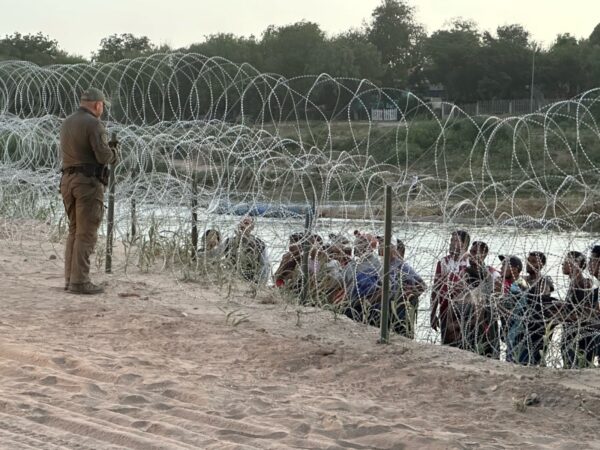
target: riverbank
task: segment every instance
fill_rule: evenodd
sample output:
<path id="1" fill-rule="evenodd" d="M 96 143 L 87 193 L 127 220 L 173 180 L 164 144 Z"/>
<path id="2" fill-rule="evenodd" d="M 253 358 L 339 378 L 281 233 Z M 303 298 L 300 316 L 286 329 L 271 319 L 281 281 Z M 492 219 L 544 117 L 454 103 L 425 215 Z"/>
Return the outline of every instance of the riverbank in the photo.
<path id="1" fill-rule="evenodd" d="M 108 283 L 105 295 L 87 298 L 64 293 L 61 272 L 61 246 L 47 242 L 43 225 L 4 223 L 0 235 L 0 281 L 3 311 L 0 320 L 0 448 L 197 448 L 214 449 L 281 448 L 364 449 L 435 448 L 599 448 L 598 425 L 600 418 L 600 380 L 596 370 L 576 371 L 521 368 L 456 350 L 394 338 L 392 345 L 377 345 L 377 331 L 323 311 L 287 305 L 269 289 L 252 298 L 235 288 L 229 298 L 214 286 L 178 281 L 171 272 L 93 275 Z"/>

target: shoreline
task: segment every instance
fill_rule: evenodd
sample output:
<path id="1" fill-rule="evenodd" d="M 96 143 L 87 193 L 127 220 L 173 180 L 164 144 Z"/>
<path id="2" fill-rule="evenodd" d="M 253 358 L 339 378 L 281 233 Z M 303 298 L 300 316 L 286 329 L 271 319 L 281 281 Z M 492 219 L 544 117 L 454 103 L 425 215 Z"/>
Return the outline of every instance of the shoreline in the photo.
<path id="1" fill-rule="evenodd" d="M 394 336 L 390 345 L 377 345 L 378 331 L 328 312 L 286 303 L 267 288 L 251 299 L 243 285 L 219 288 L 205 280 L 185 283 L 169 270 L 144 273 L 131 267 L 126 275 L 118 265 L 113 276 L 95 272 L 92 279 L 108 282 L 107 293 L 93 297 L 80 297 L 62 291 L 61 245 L 49 242 L 46 225 L 4 221 L 0 235 L 0 284 L 3 289 L 4 314 L 0 320 L 0 415 L 0 448 L 22 448 L 48 446 L 90 448 L 180 449 L 305 448 L 325 449 L 470 448 L 594 448 L 600 446 L 596 423 L 600 413 L 600 381 L 596 370 L 567 371 L 516 366 L 447 347 L 418 343 Z M 535 393 L 538 403 L 526 405 Z"/>

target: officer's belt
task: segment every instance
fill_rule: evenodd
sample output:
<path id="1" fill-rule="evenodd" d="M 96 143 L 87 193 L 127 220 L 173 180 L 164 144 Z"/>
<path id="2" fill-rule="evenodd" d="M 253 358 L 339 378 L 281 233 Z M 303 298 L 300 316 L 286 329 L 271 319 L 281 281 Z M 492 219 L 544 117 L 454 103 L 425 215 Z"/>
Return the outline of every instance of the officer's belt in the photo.
<path id="1" fill-rule="evenodd" d="M 90 164 L 88 165 L 73 166 L 64 168 L 60 171 L 64 174 L 71 174 L 80 173 L 88 177 L 97 177 L 99 178 L 103 176 L 105 166 L 99 165 Z"/>

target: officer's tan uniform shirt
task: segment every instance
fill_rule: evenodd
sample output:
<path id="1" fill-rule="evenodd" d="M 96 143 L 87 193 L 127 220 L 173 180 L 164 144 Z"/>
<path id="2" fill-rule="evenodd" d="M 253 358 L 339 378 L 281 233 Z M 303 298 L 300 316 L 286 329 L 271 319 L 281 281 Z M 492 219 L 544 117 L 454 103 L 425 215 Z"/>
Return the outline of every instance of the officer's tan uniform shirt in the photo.
<path id="1" fill-rule="evenodd" d="M 81 107 L 79 110 L 67 118 L 64 122 L 61 128 L 60 139 L 63 161 L 63 168 L 86 165 L 105 165 L 115 162 L 115 157 L 114 152 L 109 148 L 105 129 L 101 121 L 85 108 Z"/>

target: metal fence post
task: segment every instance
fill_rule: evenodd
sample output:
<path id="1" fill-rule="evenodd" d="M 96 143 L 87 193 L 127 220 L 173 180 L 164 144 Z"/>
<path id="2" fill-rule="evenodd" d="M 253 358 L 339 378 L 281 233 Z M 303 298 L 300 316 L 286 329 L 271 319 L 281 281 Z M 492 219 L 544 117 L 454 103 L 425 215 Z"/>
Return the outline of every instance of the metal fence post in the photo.
<path id="1" fill-rule="evenodd" d="M 390 271 L 391 249 L 392 219 L 392 204 L 391 199 L 392 197 L 391 186 L 385 186 L 385 218 L 384 241 L 383 281 L 382 286 L 381 311 L 380 340 L 381 343 L 389 343 L 390 311 L 391 307 L 390 290 Z"/>
<path id="2" fill-rule="evenodd" d="M 197 199 L 198 192 L 197 182 L 195 174 L 192 179 L 191 196 L 192 194 L 191 203 L 192 219 L 191 242 L 192 248 L 191 257 L 192 261 L 195 261 L 197 256 L 198 250 L 198 228 Z"/>
<path id="3" fill-rule="evenodd" d="M 137 232 L 136 225 L 136 202 L 134 198 L 132 198 L 131 203 L 131 239 L 134 240 Z"/>
<path id="4" fill-rule="evenodd" d="M 309 293 L 309 259 L 311 247 L 310 236 L 311 236 L 313 221 L 315 213 L 315 199 L 313 198 L 312 205 L 307 210 L 305 217 L 305 224 L 304 237 L 302 247 L 302 259 L 301 263 L 302 275 L 302 281 L 301 300 L 302 304 L 307 304 Z"/>
<path id="5" fill-rule="evenodd" d="M 115 168 L 113 164 L 109 168 L 109 176 L 108 189 L 109 193 L 108 198 L 107 221 L 107 231 L 105 269 L 105 273 L 112 273 L 113 240 L 114 226 L 114 214 L 115 192 Z M 110 142 L 111 146 L 116 146 L 118 142 L 117 135 L 114 131 L 111 136 L 111 140 Z"/>

